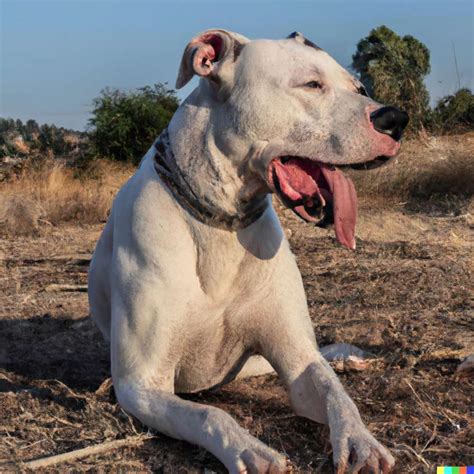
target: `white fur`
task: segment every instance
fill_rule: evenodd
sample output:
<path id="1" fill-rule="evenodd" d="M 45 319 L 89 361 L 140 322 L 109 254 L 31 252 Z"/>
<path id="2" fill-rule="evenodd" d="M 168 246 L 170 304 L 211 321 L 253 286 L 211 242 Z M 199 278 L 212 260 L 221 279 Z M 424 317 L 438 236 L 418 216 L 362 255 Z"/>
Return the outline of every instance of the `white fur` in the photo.
<path id="1" fill-rule="evenodd" d="M 116 196 L 111 215 L 95 251 L 89 274 L 89 290 L 91 313 L 105 337 L 110 340 L 112 375 L 118 400 L 126 410 L 147 425 L 170 436 L 203 446 L 220 459 L 231 472 L 285 472 L 285 458 L 253 437 L 222 410 L 181 399 L 174 393 L 199 391 L 232 380 L 242 369 L 246 376 L 275 369 L 288 388 L 295 413 L 329 425 L 335 463 L 344 470 L 351 450 L 357 452 L 357 469 L 365 465 L 388 470 L 394 459 L 366 430 L 357 409 L 318 350 L 309 316 L 301 276 L 270 201 L 264 214 L 249 227 L 231 232 L 207 225 L 193 218 L 174 198 L 153 167 L 155 149 L 151 147 L 136 173 Z M 343 157 L 334 155 L 325 139 L 339 133 L 341 144 L 365 126 L 364 108 L 371 99 L 354 94 L 355 80 L 326 54 L 293 40 L 248 42 L 245 38 L 220 31 L 229 40 L 247 43 L 236 62 L 225 56 L 216 67 L 221 82 L 216 85 L 207 77 L 179 108 L 169 126 L 171 144 L 178 165 L 192 177 L 191 186 L 198 196 L 218 204 L 223 211 L 234 213 L 242 200 L 269 193 L 264 170 L 274 150 L 293 152 L 327 150 L 326 160 L 343 163 L 358 160 L 350 146 Z M 317 74 L 328 85 L 325 97 L 316 92 L 293 88 L 296 80 Z M 336 128 L 344 113 L 353 115 L 352 130 Z M 341 97 L 352 103 L 345 112 L 334 112 L 335 106 L 341 106 Z M 368 144 L 367 134 L 358 141 Z M 305 130 L 314 130 L 313 136 L 305 135 Z M 291 131 L 301 136 L 292 139 Z"/>

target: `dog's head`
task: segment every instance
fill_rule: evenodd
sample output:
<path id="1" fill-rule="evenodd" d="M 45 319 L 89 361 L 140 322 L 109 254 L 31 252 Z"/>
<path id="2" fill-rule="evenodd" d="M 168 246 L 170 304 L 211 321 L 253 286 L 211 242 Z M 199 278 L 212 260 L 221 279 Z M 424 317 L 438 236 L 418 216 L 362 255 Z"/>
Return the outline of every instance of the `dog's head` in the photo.
<path id="1" fill-rule="evenodd" d="M 245 166 L 260 176 L 271 191 L 277 192 L 284 203 L 307 221 L 322 225 L 334 220 L 337 238 L 342 244 L 350 248 L 355 248 L 354 232 L 357 209 L 357 200 L 353 184 L 340 170 L 340 166 L 374 167 L 385 163 L 398 152 L 402 133 L 408 122 L 407 114 L 395 108 L 383 106 L 369 98 L 361 83 L 338 64 L 331 56 L 299 33 L 293 33 L 283 40 L 261 40 L 251 41 L 240 35 L 222 30 L 208 30 L 197 37 L 188 44 L 184 53 L 176 86 L 181 88 L 196 74 L 204 78 L 201 84 L 213 106 L 212 132 L 215 143 L 228 156 L 240 160 L 239 166 Z"/>

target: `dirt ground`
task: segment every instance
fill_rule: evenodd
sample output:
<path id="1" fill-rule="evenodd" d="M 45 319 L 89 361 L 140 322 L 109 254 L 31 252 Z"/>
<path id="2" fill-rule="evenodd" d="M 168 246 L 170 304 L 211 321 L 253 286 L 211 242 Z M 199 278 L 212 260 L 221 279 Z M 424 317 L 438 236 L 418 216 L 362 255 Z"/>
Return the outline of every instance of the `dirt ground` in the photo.
<path id="1" fill-rule="evenodd" d="M 361 205 L 357 252 L 351 253 L 336 244 L 332 233 L 299 222 L 289 211 L 281 211 L 283 222 L 302 272 L 317 339 L 321 345 L 336 342 L 350 342 L 376 354 L 378 359 L 368 371 L 341 373 L 342 382 L 356 402 L 368 427 L 392 452 L 397 460 L 396 472 L 433 472 L 436 465 L 474 465 L 474 433 L 473 380 L 458 378 L 454 371 L 463 358 L 474 351 L 472 291 L 472 209 L 464 204 L 454 211 L 434 205 L 395 204 L 388 211 L 366 202 Z M 52 291 L 51 284 L 85 285 L 88 261 L 102 226 L 55 226 L 35 237 L 17 237 L 0 241 L 0 472 L 22 469 L 22 462 L 148 432 L 145 428 L 125 414 L 117 404 L 112 389 L 100 385 L 109 377 L 108 348 L 89 319 L 86 292 L 76 291 Z M 293 415 L 284 390 L 275 376 L 265 376 L 229 384 L 220 390 L 186 397 L 222 407 L 252 434 L 288 456 L 297 472 L 333 472 L 327 428 Z M 222 465 L 211 455 L 197 447 L 157 435 L 138 446 L 118 449 L 50 469 L 58 471 L 226 472 Z"/>

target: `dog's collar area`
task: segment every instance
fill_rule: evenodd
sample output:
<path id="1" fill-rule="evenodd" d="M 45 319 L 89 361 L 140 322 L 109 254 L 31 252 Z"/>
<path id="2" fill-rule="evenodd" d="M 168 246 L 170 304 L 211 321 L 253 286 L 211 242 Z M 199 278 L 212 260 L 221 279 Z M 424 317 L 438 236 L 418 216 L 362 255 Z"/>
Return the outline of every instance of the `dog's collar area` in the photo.
<path id="1" fill-rule="evenodd" d="M 171 148 L 169 138 L 168 130 L 166 127 L 154 144 L 156 151 L 154 159 L 154 166 L 156 171 L 163 181 L 168 187 L 182 207 L 195 218 L 201 222 L 211 226 L 229 230 L 237 230 L 247 227 L 256 221 L 263 213 L 267 206 L 267 199 L 262 199 L 254 200 L 243 206 L 242 213 L 234 214 L 227 213 L 221 209 L 218 209 L 208 203 L 204 204 L 204 200 L 197 196 L 186 179 L 185 175 L 178 166 Z"/>

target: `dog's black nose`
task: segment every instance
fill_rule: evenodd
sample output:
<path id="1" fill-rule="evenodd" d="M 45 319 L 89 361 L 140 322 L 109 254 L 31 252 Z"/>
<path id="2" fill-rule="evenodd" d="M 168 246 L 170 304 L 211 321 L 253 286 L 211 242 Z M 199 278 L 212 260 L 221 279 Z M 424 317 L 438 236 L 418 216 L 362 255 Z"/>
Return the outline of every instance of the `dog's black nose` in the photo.
<path id="1" fill-rule="evenodd" d="M 381 133 L 389 135 L 395 140 L 400 140 L 402 133 L 409 121 L 409 117 L 407 113 L 394 107 L 388 106 L 387 107 L 383 107 L 371 113 L 370 118 L 376 130 Z"/>

